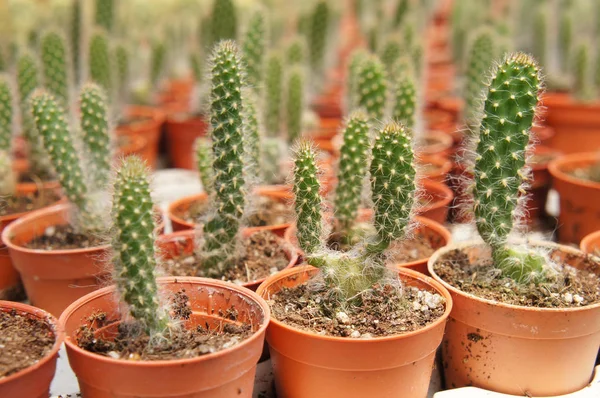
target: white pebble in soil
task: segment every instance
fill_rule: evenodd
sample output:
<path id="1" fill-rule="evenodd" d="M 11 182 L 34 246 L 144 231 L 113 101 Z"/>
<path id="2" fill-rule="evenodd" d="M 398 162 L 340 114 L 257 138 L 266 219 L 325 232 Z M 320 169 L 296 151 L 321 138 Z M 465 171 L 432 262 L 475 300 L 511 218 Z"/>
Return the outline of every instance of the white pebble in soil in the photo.
<path id="1" fill-rule="evenodd" d="M 347 324 L 350 322 L 350 318 L 345 312 L 341 312 L 341 311 L 336 313 L 336 320 L 342 324 Z"/>

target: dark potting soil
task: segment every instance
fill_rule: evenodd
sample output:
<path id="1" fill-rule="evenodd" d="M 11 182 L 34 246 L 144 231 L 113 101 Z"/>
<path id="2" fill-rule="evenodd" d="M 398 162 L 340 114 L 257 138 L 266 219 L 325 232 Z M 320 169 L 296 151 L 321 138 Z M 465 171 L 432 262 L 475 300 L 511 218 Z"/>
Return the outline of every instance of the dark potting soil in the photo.
<path id="1" fill-rule="evenodd" d="M 579 168 L 574 169 L 568 172 L 566 172 L 576 178 L 593 182 L 600 183 L 600 162 L 596 163 L 587 167 Z"/>
<path id="2" fill-rule="evenodd" d="M 31 173 L 24 173 L 19 175 L 19 183 L 31 183 L 42 184 L 42 183 L 51 181 L 56 179 L 57 178 L 51 175 L 51 174 L 46 172 L 40 175 L 35 175 Z"/>
<path id="3" fill-rule="evenodd" d="M 494 265 L 490 254 L 486 257 L 478 256 L 474 259 L 470 259 L 464 251 L 457 249 L 448 253 L 435 264 L 435 272 L 445 281 L 464 292 L 486 299 L 493 300 L 507 304 L 531 307 L 548 308 L 566 308 L 586 306 L 600 302 L 600 278 L 593 273 L 594 265 L 590 259 L 588 268 L 579 270 L 569 266 L 560 267 L 557 274 L 545 282 L 537 284 L 533 283 L 519 284 L 510 278 L 504 277 Z"/>
<path id="4" fill-rule="evenodd" d="M 255 281 L 269 276 L 283 269 L 289 264 L 289 260 L 282 245 L 283 241 L 270 231 L 262 231 L 253 234 L 243 241 L 244 254 L 238 260 L 234 268 L 231 269 L 221 276 L 221 279 L 234 282 L 240 284 Z M 215 277 L 212 275 L 207 275 L 204 269 L 199 255 L 195 254 L 186 254 L 181 256 L 169 259 L 164 262 L 167 274 L 173 276 L 208 276 Z"/>
<path id="5" fill-rule="evenodd" d="M 251 324 L 224 323 L 221 329 L 209 329 L 207 325 L 191 329 L 181 328 L 170 331 L 170 339 L 156 343 L 150 344 L 150 337 L 134 322 L 121 322 L 118 326 L 118 332 L 114 339 L 104 338 L 94 333 L 99 329 L 119 321 L 117 320 L 109 320 L 106 313 L 96 313 L 89 318 L 90 325 L 83 325 L 78 332 L 77 343 L 82 349 L 101 355 L 118 359 L 138 361 L 169 360 L 198 357 L 203 355 L 220 351 L 238 344 L 253 334 Z M 188 301 L 188 297 L 183 290 L 172 295 L 173 316 L 182 321 L 188 320 L 191 313 Z M 220 317 L 236 322 L 238 313 L 236 309 L 232 307 L 224 313 L 219 313 Z"/>
<path id="6" fill-rule="evenodd" d="M 43 194 L 39 193 L 26 195 L 11 196 L 6 198 L 0 209 L 0 216 L 15 214 L 32 211 L 55 203 L 61 198 L 52 191 L 48 191 Z"/>
<path id="7" fill-rule="evenodd" d="M 332 300 L 331 295 L 326 291 L 312 288 L 310 281 L 293 288 L 285 288 L 276 294 L 271 296 L 268 302 L 271 308 L 273 317 L 292 327 L 322 335 L 357 338 L 368 338 L 406 333 L 423 328 L 443 315 L 446 307 L 442 296 L 412 287 L 401 287 L 385 284 L 376 286 L 369 292 L 363 294 L 361 303 L 347 308 L 331 311 L 330 308 L 339 308 Z"/>
<path id="8" fill-rule="evenodd" d="M 50 325 L 41 320 L 22 315 L 14 310 L 10 312 L 0 312 L 0 381 L 5 377 L 9 376 L 36 363 L 49 353 L 55 341 L 55 335 Z"/>
<path id="9" fill-rule="evenodd" d="M 0 289 L 0 300 L 15 301 L 23 301 L 27 299 L 24 288 L 21 282 L 18 282 L 17 285 L 7 287 L 3 289 Z M 4 254 L 7 255 L 9 254 Z"/>
<path id="10" fill-rule="evenodd" d="M 69 225 L 58 225 L 56 226 L 47 228 L 44 232 L 44 234 L 36 237 L 25 245 L 26 248 L 40 250 L 59 250 L 80 249 L 96 247 L 103 245 L 104 241 L 99 237 L 92 235 L 83 234 L 75 230 L 73 226 Z"/>

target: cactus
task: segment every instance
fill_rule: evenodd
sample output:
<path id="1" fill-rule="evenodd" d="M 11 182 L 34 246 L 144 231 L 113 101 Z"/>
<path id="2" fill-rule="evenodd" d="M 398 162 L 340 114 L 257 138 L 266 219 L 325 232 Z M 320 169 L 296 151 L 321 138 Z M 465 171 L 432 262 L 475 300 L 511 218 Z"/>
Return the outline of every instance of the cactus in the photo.
<path id="1" fill-rule="evenodd" d="M 545 3 L 540 3 L 537 8 L 533 22 L 533 47 L 532 51 L 540 66 L 544 67 L 548 65 L 547 61 L 548 43 L 548 11 Z"/>
<path id="2" fill-rule="evenodd" d="M 296 36 L 290 43 L 287 48 L 286 55 L 286 60 L 289 65 L 300 65 L 305 62 L 306 52 L 306 45 L 304 40 L 300 36 Z"/>
<path id="3" fill-rule="evenodd" d="M 264 57 L 267 41 L 266 35 L 267 29 L 266 22 L 266 18 L 262 10 L 254 12 L 250 20 L 249 26 L 242 48 L 244 54 L 244 58 L 246 62 L 248 83 L 251 87 L 258 88 L 262 82 L 264 65 Z"/>
<path id="4" fill-rule="evenodd" d="M 7 63 L 6 57 L 5 57 L 3 48 L 0 45 L 0 72 L 4 72 L 6 71 L 8 66 Z"/>
<path id="5" fill-rule="evenodd" d="M 113 226 L 111 230 L 114 271 L 118 291 L 121 300 L 128 304 L 130 314 L 143 328 L 151 338 L 164 338 L 165 333 L 170 327 L 170 321 L 167 310 L 159 304 L 158 291 L 155 276 L 156 260 L 154 240 L 155 223 L 153 213 L 153 206 L 148 179 L 148 171 L 143 161 L 136 156 L 132 156 L 125 159 L 116 174 L 113 192 L 113 206 L 111 215 Z"/>
<path id="6" fill-rule="evenodd" d="M 116 83 L 117 87 L 115 91 L 117 94 L 117 98 L 125 103 L 128 91 L 127 87 L 129 83 L 129 78 L 130 74 L 129 69 L 129 52 L 127 48 L 124 44 L 120 44 L 115 47 L 114 53 L 114 57 L 116 66 Z"/>
<path id="7" fill-rule="evenodd" d="M 380 60 L 376 56 L 371 55 L 362 62 L 358 77 L 358 101 L 357 106 L 364 108 L 368 112 L 370 119 L 382 119 L 384 115 L 386 102 L 387 88 L 385 70 Z"/>
<path id="8" fill-rule="evenodd" d="M 540 273 L 543 260 L 534 254 L 522 253 L 508 246 L 507 239 L 524 198 L 518 195 L 524 192 L 524 184 L 528 178 L 525 167 L 527 146 L 530 139 L 530 131 L 535 116 L 538 99 L 538 92 L 541 88 L 538 66 L 530 56 L 522 53 L 509 54 L 500 65 L 493 71 L 484 105 L 484 114 L 481 120 L 474 167 L 474 183 L 473 188 L 475 217 L 478 231 L 485 242 L 491 247 L 493 257 L 498 268 L 507 276 L 519 281 L 527 280 Z"/>
<path id="9" fill-rule="evenodd" d="M 212 146 L 209 140 L 204 137 L 200 137 L 195 140 L 194 148 L 196 164 L 196 167 L 199 173 L 204 192 L 210 197 L 213 193 L 213 186 L 214 176 L 212 168 L 213 159 Z"/>
<path id="10" fill-rule="evenodd" d="M 315 71 L 319 71 L 324 67 L 325 48 L 327 43 L 329 27 L 330 12 L 328 4 L 326 1 L 319 1 L 316 5 L 311 17 L 309 34 L 308 35 L 309 57 L 311 68 Z"/>
<path id="11" fill-rule="evenodd" d="M 469 125 L 472 125 L 475 121 L 479 119 L 481 110 L 481 99 L 485 85 L 481 78 L 486 75 L 493 63 L 494 57 L 494 47 L 493 33 L 488 29 L 482 29 L 475 33 L 470 48 L 467 62 L 466 79 L 464 91 L 465 105 L 465 119 Z"/>
<path id="12" fill-rule="evenodd" d="M 152 47 L 151 59 L 150 82 L 152 88 L 156 88 L 163 73 L 165 65 L 166 51 L 166 47 L 162 41 L 156 41 Z"/>
<path id="13" fill-rule="evenodd" d="M 251 90 L 247 89 L 243 91 L 244 126 L 246 126 L 245 131 L 245 138 L 244 145 L 247 156 L 246 163 L 248 168 L 247 175 L 254 177 L 258 176 L 259 174 L 261 163 L 261 129 L 258 117 L 256 99 L 254 94 Z"/>
<path id="14" fill-rule="evenodd" d="M 346 90 L 346 105 L 347 111 L 352 111 L 357 105 L 359 98 L 359 91 L 358 86 L 359 76 L 363 63 L 367 58 L 368 53 L 362 49 L 356 49 L 351 55 L 350 61 L 348 65 L 348 74 Z"/>
<path id="15" fill-rule="evenodd" d="M 459 64 L 463 56 L 467 30 L 464 25 L 467 3 L 463 1 L 458 1 L 453 3 L 451 17 L 451 37 L 452 57 L 455 63 Z"/>
<path id="16" fill-rule="evenodd" d="M 282 158 L 285 154 L 286 144 L 280 137 L 265 137 L 261 142 L 261 160 L 260 164 L 261 178 L 262 182 L 268 185 L 276 184 L 281 182 L 281 162 Z"/>
<path id="17" fill-rule="evenodd" d="M 560 65 L 562 72 L 567 72 L 569 68 L 569 63 L 572 57 L 571 52 L 572 52 L 573 36 L 573 20 L 571 11 L 567 9 L 561 13 L 559 23 L 559 30 L 558 45 Z"/>
<path id="18" fill-rule="evenodd" d="M 393 119 L 409 128 L 413 128 L 415 124 L 417 99 L 416 84 L 413 76 L 409 73 L 405 74 L 399 75 L 395 83 L 395 89 L 394 102 L 392 114 Z"/>
<path id="19" fill-rule="evenodd" d="M 12 197 L 16 191 L 16 177 L 15 173 L 13 169 L 12 157 L 9 150 L 4 149 L 0 149 L 0 196 L 2 196 L 2 201 L 0 201 L 0 210 L 4 210 L 3 207 L 8 198 Z"/>
<path id="20" fill-rule="evenodd" d="M 590 76 L 590 47 L 588 43 L 584 41 L 580 42 L 574 50 L 573 69 L 574 85 L 573 89 L 575 97 L 581 101 L 587 101 L 593 98 L 593 94 L 590 85 L 591 85 Z"/>
<path id="21" fill-rule="evenodd" d="M 424 52 L 423 46 L 421 42 L 416 42 L 411 50 L 411 54 L 413 69 L 416 77 L 420 77 L 423 69 L 423 50 Z"/>
<path id="22" fill-rule="evenodd" d="M 231 266 L 231 262 L 236 246 L 236 238 L 245 205 L 245 178 L 243 170 L 244 162 L 243 106 L 241 92 L 244 83 L 245 71 L 236 44 L 230 41 L 223 41 L 218 44 L 211 58 L 211 109 L 210 113 L 214 179 L 213 185 L 215 214 L 204 225 L 203 264 L 206 270 L 222 271 Z"/>
<path id="23" fill-rule="evenodd" d="M 191 68 L 194 78 L 196 84 L 198 84 L 202 81 L 203 75 L 201 59 L 199 54 L 195 52 L 191 52 L 189 58 Z"/>
<path id="24" fill-rule="evenodd" d="M 115 9 L 114 4 L 114 0 L 95 0 L 95 24 L 108 32 L 112 32 L 114 23 L 114 15 Z"/>
<path id="25" fill-rule="evenodd" d="M 267 59 L 265 82 L 265 123 L 267 133 L 271 136 L 277 136 L 279 133 L 281 118 L 281 105 L 282 95 L 283 73 L 283 68 L 281 55 L 277 52 L 272 52 Z"/>
<path id="26" fill-rule="evenodd" d="M 102 187 L 107 184 L 111 170 L 111 161 L 113 156 L 111 148 L 111 143 L 108 119 L 108 106 L 105 93 L 100 87 L 90 83 L 83 87 L 80 94 L 81 122 L 81 126 L 82 136 L 86 151 L 86 158 L 90 163 L 90 169 L 92 180 L 95 186 Z"/>
<path id="27" fill-rule="evenodd" d="M 393 26 L 394 28 L 398 28 L 402 23 L 409 10 L 409 0 L 398 0 L 398 3 L 395 10 L 393 22 Z"/>
<path id="28" fill-rule="evenodd" d="M 396 35 L 395 35 L 388 38 L 382 49 L 380 58 L 384 66 L 386 71 L 390 73 L 390 78 L 393 79 L 394 66 L 402 54 L 402 46 Z"/>
<path id="29" fill-rule="evenodd" d="M 109 97 L 112 92 L 112 87 L 113 87 L 111 74 L 112 70 L 111 64 L 111 60 L 109 52 L 109 44 L 107 36 L 101 32 L 97 32 L 91 37 L 89 48 L 89 71 L 90 79 L 103 88 Z"/>
<path id="30" fill-rule="evenodd" d="M 13 102 L 13 98 L 7 77 L 0 75 L 0 150 L 7 152 L 10 157 L 10 152 L 12 145 Z"/>
<path id="31" fill-rule="evenodd" d="M 50 91 L 60 102 L 61 107 L 68 109 L 70 103 L 69 96 L 69 85 L 67 61 L 67 53 L 65 41 L 57 32 L 49 32 L 43 36 L 41 44 L 42 63 L 44 78 L 44 87 Z"/>
<path id="32" fill-rule="evenodd" d="M 343 144 L 341 148 L 339 165 L 338 170 L 338 183 L 336 187 L 334 204 L 336 211 L 336 220 L 340 229 L 344 231 L 349 231 L 353 225 L 357 217 L 358 209 L 361 203 L 363 186 L 368 169 L 368 151 L 370 147 L 369 134 L 368 117 L 362 110 L 352 112 L 346 126 L 343 135 Z"/>
<path id="33" fill-rule="evenodd" d="M 228 39 L 235 40 L 237 37 L 237 14 L 235 4 L 233 0 L 214 0 L 213 4 L 212 13 L 211 12 L 212 18 L 210 23 L 212 40 L 210 43 L 213 45 L 217 44 L 219 41 Z"/>
<path id="34" fill-rule="evenodd" d="M 296 140 L 302 133 L 302 118 L 305 107 L 304 82 L 305 82 L 303 70 L 297 66 L 290 70 L 287 83 L 286 114 L 287 136 L 289 142 Z"/>
<path id="35" fill-rule="evenodd" d="M 81 31 L 82 13 L 80 0 L 73 0 L 71 11 L 72 13 L 71 17 L 70 36 L 72 63 L 74 74 L 75 83 L 80 83 L 80 65 L 81 43 Z"/>

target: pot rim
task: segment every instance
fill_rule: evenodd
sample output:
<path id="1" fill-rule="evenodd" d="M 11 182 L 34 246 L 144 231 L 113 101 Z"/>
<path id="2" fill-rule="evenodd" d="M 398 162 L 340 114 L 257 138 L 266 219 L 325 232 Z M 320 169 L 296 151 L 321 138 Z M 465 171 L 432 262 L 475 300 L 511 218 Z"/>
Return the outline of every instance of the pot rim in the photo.
<path id="1" fill-rule="evenodd" d="M 576 153 L 564 155 L 559 157 L 548 164 L 548 168 L 553 177 L 567 182 L 572 184 L 594 189 L 600 189 L 600 183 L 581 179 L 574 177 L 564 172 L 562 168 L 566 165 L 577 162 L 586 163 L 590 163 L 594 161 L 600 160 L 600 158 L 597 152 L 586 152 L 582 153 Z"/>
<path id="2" fill-rule="evenodd" d="M 79 355 L 90 357 L 102 362 L 115 365 L 131 367 L 145 367 L 143 368 L 183 366 L 187 364 L 220 357 L 226 355 L 235 350 L 243 348 L 253 342 L 264 334 L 271 318 L 270 308 L 263 298 L 250 290 L 232 283 L 208 278 L 194 277 L 160 277 L 156 279 L 159 285 L 173 283 L 187 283 L 212 287 L 210 286 L 230 289 L 246 299 L 254 301 L 263 310 L 264 322 L 250 337 L 235 345 L 219 351 L 191 358 L 168 360 L 159 360 L 147 361 L 149 360 L 131 361 L 108 357 L 87 351 L 80 347 L 68 336 L 64 327 L 66 321 L 74 311 L 88 304 L 101 296 L 115 293 L 116 289 L 115 285 L 108 286 L 90 293 L 78 299 L 69 305 L 62 313 L 58 321 L 59 328 L 64 337 L 64 344 Z"/>
<path id="3" fill-rule="evenodd" d="M 10 309 L 14 309 L 18 312 L 25 313 L 39 319 L 47 322 L 54 333 L 55 339 L 54 343 L 49 352 L 33 364 L 9 376 L 0 379 L 0 386 L 3 384 L 12 382 L 25 374 L 32 372 L 45 365 L 57 355 L 64 340 L 64 334 L 57 318 L 48 312 L 37 307 L 31 305 L 18 302 L 0 300 L 0 308 Z"/>
<path id="4" fill-rule="evenodd" d="M 311 338 L 325 340 L 331 342 L 344 343 L 356 345 L 363 345 L 394 340 L 400 340 L 407 339 L 435 328 L 445 323 L 450 315 L 453 306 L 453 302 L 450 293 L 442 284 L 430 277 L 413 270 L 405 268 L 397 269 L 386 268 L 389 270 L 398 273 L 398 275 L 418 280 L 432 287 L 436 292 L 444 297 L 445 301 L 445 310 L 443 314 L 433 322 L 420 329 L 405 333 L 387 336 L 375 337 L 368 339 L 359 339 L 347 337 L 342 337 L 322 335 L 296 328 L 288 325 L 280 321 L 274 317 L 271 317 L 270 322 L 285 330 L 290 333 L 295 333 L 305 335 Z M 319 272 L 318 268 L 308 265 L 304 265 L 288 269 L 271 276 L 259 286 L 256 293 L 262 297 L 266 292 L 266 287 L 271 284 L 292 275 L 304 272 Z"/>
<path id="5" fill-rule="evenodd" d="M 494 300 L 479 297 L 471 293 L 464 292 L 445 281 L 435 272 L 434 265 L 441 256 L 452 250 L 462 249 L 477 246 L 485 246 L 484 242 L 473 240 L 460 242 L 447 245 L 434 252 L 428 261 L 427 267 L 429 272 L 434 279 L 440 283 L 450 292 L 481 303 L 496 306 L 515 311 L 530 312 L 555 313 L 568 312 L 572 313 L 586 311 L 593 309 L 600 308 L 600 302 L 582 307 L 556 308 L 548 308 L 532 307 L 509 304 Z M 526 241 L 532 246 L 542 246 L 554 248 L 572 254 L 576 254 L 580 256 L 586 256 L 586 254 L 572 247 L 551 242 L 532 240 Z M 596 260 L 600 263 L 600 257 Z"/>
<path id="6" fill-rule="evenodd" d="M 414 216 L 413 220 L 417 222 L 415 226 L 415 230 L 423 226 L 433 231 L 441 237 L 446 240 L 446 244 L 440 247 L 440 249 L 453 243 L 451 232 L 442 224 L 434 220 L 421 216 Z M 433 254 L 410 262 L 394 263 L 394 267 L 408 267 L 415 266 L 428 260 Z"/>
<path id="7" fill-rule="evenodd" d="M 52 250 L 32 249 L 12 243 L 13 234 L 13 230 L 23 224 L 32 223 L 37 218 L 47 213 L 57 213 L 68 210 L 72 205 L 69 203 L 59 203 L 57 204 L 32 211 L 9 224 L 3 231 L 1 237 L 2 242 L 11 250 L 31 254 L 50 256 L 62 255 L 95 253 L 96 252 L 110 249 L 111 245 L 109 244 L 86 248 Z"/>
<path id="8" fill-rule="evenodd" d="M 588 254 L 592 254 L 592 247 L 591 247 L 595 240 L 596 241 L 600 241 L 600 230 L 598 230 L 587 235 L 581 240 L 580 244 L 580 248 L 583 252 Z"/>
<path id="9" fill-rule="evenodd" d="M 424 212 L 443 207 L 449 204 L 453 200 L 454 196 L 453 192 L 446 184 L 426 179 L 423 179 L 420 183 L 422 192 L 429 193 L 439 194 L 437 199 L 434 197 L 431 202 L 426 205 L 417 208 L 417 212 Z"/>

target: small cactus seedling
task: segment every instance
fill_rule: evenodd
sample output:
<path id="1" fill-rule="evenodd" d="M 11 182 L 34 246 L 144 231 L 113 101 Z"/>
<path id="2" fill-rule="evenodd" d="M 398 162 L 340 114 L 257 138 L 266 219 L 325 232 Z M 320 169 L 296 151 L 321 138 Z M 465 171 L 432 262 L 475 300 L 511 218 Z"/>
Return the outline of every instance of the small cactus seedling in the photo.
<path id="1" fill-rule="evenodd" d="M 214 0 L 212 11 L 212 19 L 210 23 L 212 40 L 211 43 L 213 45 L 217 44 L 219 41 L 229 39 L 234 41 L 237 37 L 237 14 L 234 0 Z"/>
<path id="2" fill-rule="evenodd" d="M 481 99 L 485 85 L 482 81 L 482 77 L 486 75 L 493 63 L 494 59 L 494 41 L 492 31 L 484 28 L 474 34 L 468 56 L 464 94 L 466 104 L 465 109 L 465 119 L 469 125 L 480 118 L 481 106 Z"/>
<path id="3" fill-rule="evenodd" d="M 152 88 L 156 88 L 162 75 L 164 71 L 166 58 L 166 47 L 162 41 L 156 41 L 152 48 L 151 59 L 150 82 Z"/>
<path id="4" fill-rule="evenodd" d="M 359 89 L 358 85 L 359 77 L 363 62 L 367 59 L 368 53 L 362 49 L 356 49 L 351 55 L 351 56 L 348 68 L 348 76 L 346 90 L 346 107 L 348 111 L 354 110 L 357 105 L 359 97 Z"/>
<path id="5" fill-rule="evenodd" d="M 49 32 L 43 36 L 41 44 L 41 51 L 44 81 L 44 87 L 50 91 L 60 102 L 60 105 L 67 110 L 70 103 L 69 94 L 69 85 L 67 61 L 68 59 L 66 46 L 64 38 L 56 32 Z"/>
<path id="6" fill-rule="evenodd" d="M 276 52 L 272 52 L 269 56 L 267 60 L 265 82 L 265 103 L 265 124 L 267 132 L 271 136 L 277 136 L 279 132 L 281 120 L 281 105 L 283 86 L 283 71 L 282 58 L 280 54 Z"/>
<path id="7" fill-rule="evenodd" d="M 296 36 L 289 44 L 286 51 L 286 60 L 289 65 L 299 65 L 304 64 L 306 57 L 306 45 L 304 40 L 300 36 Z"/>
<path id="8" fill-rule="evenodd" d="M 82 15 L 81 4 L 80 0 L 73 0 L 71 11 L 72 12 L 71 17 L 70 36 L 71 48 L 72 62 L 75 82 L 78 83 L 80 79 L 80 66 L 81 44 L 81 29 Z"/>
<path id="9" fill-rule="evenodd" d="M 115 9 L 114 4 L 114 0 L 95 0 L 95 24 L 108 32 L 112 31 L 114 23 L 114 15 Z"/>
<path id="10" fill-rule="evenodd" d="M 414 78 L 410 73 L 399 75 L 398 76 L 395 83 L 395 95 L 392 116 L 394 120 L 403 124 L 409 128 L 413 128 L 415 124 L 417 100 L 416 84 Z"/>
<path id="11" fill-rule="evenodd" d="M 151 339 L 158 338 L 165 338 L 172 325 L 166 308 L 160 305 L 155 275 L 156 261 L 154 235 L 156 227 L 153 215 L 153 206 L 148 179 L 148 171 L 142 160 L 134 155 L 125 159 L 116 174 L 113 191 L 112 228 L 111 232 L 112 240 L 113 260 L 116 284 L 121 300 L 128 304 L 129 312 L 136 321 L 140 323 Z"/>
<path id="12" fill-rule="evenodd" d="M 474 209 L 478 231 L 485 242 L 491 247 L 496 266 L 507 276 L 519 281 L 531 280 L 539 278 L 544 261 L 539 255 L 526 253 L 510 247 L 507 239 L 523 201 L 524 184 L 527 180 L 526 163 L 526 152 L 538 101 L 538 92 L 541 88 L 538 66 L 531 57 L 522 53 L 509 54 L 499 66 L 493 71 L 484 105 L 484 112 L 479 130 L 474 169 Z"/>
<path id="13" fill-rule="evenodd" d="M 263 10 L 258 10 L 252 15 L 243 45 L 242 49 L 244 54 L 244 58 L 246 62 L 248 83 L 251 87 L 258 88 L 262 82 L 264 65 L 264 58 L 267 41 L 266 35 L 267 33 L 266 18 Z"/>
<path id="14" fill-rule="evenodd" d="M 200 137 L 196 139 L 194 147 L 195 149 L 195 154 L 196 166 L 199 173 L 203 188 L 207 195 L 210 196 L 213 194 L 213 184 L 214 176 L 212 166 L 213 161 L 212 146 L 209 140 L 204 137 Z"/>
<path id="15" fill-rule="evenodd" d="M 316 71 L 320 71 L 324 67 L 325 48 L 327 43 L 329 28 L 330 12 L 328 3 L 325 1 L 319 1 L 316 5 L 311 18 L 310 24 L 310 28 L 308 36 L 309 52 L 309 56 L 311 68 Z"/>
<path id="16" fill-rule="evenodd" d="M 111 73 L 112 71 L 110 54 L 109 53 L 109 42 L 105 33 L 97 32 L 92 37 L 90 41 L 89 54 L 89 71 L 90 79 L 97 84 L 102 87 L 109 96 L 112 91 L 113 86 Z"/>
<path id="17" fill-rule="evenodd" d="M 362 62 L 358 76 L 357 86 L 358 90 L 358 101 L 357 106 L 365 109 L 368 113 L 371 119 L 380 120 L 383 118 L 385 110 L 387 90 L 386 76 L 384 67 L 378 57 L 371 55 Z"/>
<path id="18" fill-rule="evenodd" d="M 288 142 L 292 142 L 302 135 L 302 118 L 305 106 L 304 83 L 304 74 L 302 68 L 298 66 L 295 66 L 289 72 L 287 82 L 286 114 L 287 136 Z"/>

